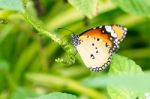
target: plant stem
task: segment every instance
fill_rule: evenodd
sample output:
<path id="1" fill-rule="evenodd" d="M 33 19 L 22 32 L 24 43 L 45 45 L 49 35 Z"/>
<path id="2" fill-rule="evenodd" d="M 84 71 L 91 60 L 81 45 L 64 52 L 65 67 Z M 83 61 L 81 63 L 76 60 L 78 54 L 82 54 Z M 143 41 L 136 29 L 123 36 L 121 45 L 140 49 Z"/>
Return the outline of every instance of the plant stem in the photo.
<path id="1" fill-rule="evenodd" d="M 57 35 L 46 30 L 40 22 L 37 22 L 39 21 L 34 19 L 27 13 L 29 12 L 25 11 L 23 12 L 22 13 L 22 14 L 27 22 L 29 22 L 41 35 L 45 35 L 45 36 L 49 37 L 59 44 L 61 44 L 61 40 L 56 36 Z"/>
<path id="2" fill-rule="evenodd" d="M 74 58 L 74 53 L 75 55 L 76 51 L 70 42 L 69 44 L 66 39 L 61 39 L 58 35 L 57 37 L 56 33 L 53 33 L 46 30 L 43 26 L 38 20 L 34 20 L 28 13 L 27 11 L 23 11 L 22 14 L 27 22 L 28 22 L 40 33 L 38 34 L 44 35 L 50 38 L 61 46 L 62 46 L 63 49 L 67 52 L 69 52 L 67 53 L 71 56 L 69 58 L 71 59 L 67 59 L 66 63 L 71 64 L 75 62 L 70 58 Z M 60 59 L 57 61 L 61 60 L 62 63 L 64 59 Z"/>
<path id="3" fill-rule="evenodd" d="M 69 90 L 75 92 L 79 94 L 83 94 L 92 98 L 93 99 L 106 99 L 106 96 L 105 96 L 101 93 L 94 90 L 93 89 L 82 86 L 81 84 L 73 80 L 72 80 L 65 78 L 59 77 L 54 75 L 50 75 L 37 73 L 27 73 L 26 75 L 26 79 L 31 81 L 40 85 L 47 86 L 47 85 L 51 86 L 60 87 L 58 88 Z"/>

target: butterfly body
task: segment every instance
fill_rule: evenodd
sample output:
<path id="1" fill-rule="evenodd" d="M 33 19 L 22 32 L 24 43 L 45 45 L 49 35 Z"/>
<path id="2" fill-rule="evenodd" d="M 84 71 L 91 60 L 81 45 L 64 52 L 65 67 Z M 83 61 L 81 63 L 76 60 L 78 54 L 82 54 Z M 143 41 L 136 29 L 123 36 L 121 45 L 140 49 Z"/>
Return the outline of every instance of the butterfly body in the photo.
<path id="1" fill-rule="evenodd" d="M 82 59 L 85 64 L 91 71 L 96 71 L 94 72 L 100 71 L 106 68 L 110 63 L 112 55 L 113 52 L 117 52 L 116 51 L 119 47 L 119 43 L 122 41 L 126 34 L 127 29 L 125 27 L 118 25 L 105 25 L 107 26 L 102 26 L 91 29 L 88 30 L 84 32 L 79 35 L 73 34 L 72 37 L 72 42 L 75 47 L 80 55 Z"/>

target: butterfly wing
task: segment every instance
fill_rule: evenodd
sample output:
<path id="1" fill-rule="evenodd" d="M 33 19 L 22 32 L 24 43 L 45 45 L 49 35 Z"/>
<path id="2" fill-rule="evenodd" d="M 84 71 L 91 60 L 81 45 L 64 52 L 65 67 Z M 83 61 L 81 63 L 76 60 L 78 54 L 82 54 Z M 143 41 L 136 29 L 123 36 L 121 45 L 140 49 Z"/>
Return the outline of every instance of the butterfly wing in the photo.
<path id="1" fill-rule="evenodd" d="M 78 52 L 83 60 L 83 61 L 88 68 L 93 71 L 99 71 L 105 69 L 108 64 L 110 63 L 111 55 L 110 50 L 109 52 L 110 48 L 110 47 L 107 46 L 106 48 L 106 42 L 99 38 L 97 38 L 93 36 L 87 36 L 83 35 L 85 36 L 80 36 L 79 39 L 81 41 L 79 45 L 76 46 L 76 48 Z M 98 39 L 100 40 L 97 40 Z"/>
<path id="2" fill-rule="evenodd" d="M 123 26 L 119 25 L 111 25 L 112 28 L 114 32 L 117 36 L 117 41 L 118 39 L 119 43 L 125 38 L 127 32 L 127 28 Z"/>
<path id="3" fill-rule="evenodd" d="M 112 50 L 114 52 L 116 52 L 119 48 L 119 44 L 125 37 L 127 32 L 127 28 L 123 26 L 115 24 L 113 25 L 105 25 L 101 27 L 101 29 L 102 33 L 107 34 L 111 35 L 110 36 L 110 38 L 109 38 L 112 42 L 113 43 Z"/>
<path id="4" fill-rule="evenodd" d="M 90 36 L 98 39 L 97 40 L 98 42 L 100 38 L 101 39 L 105 42 L 111 47 L 113 46 L 113 44 L 111 40 L 110 39 L 111 34 L 110 36 L 110 34 L 102 33 L 102 31 L 101 27 L 95 27 L 97 28 L 90 29 L 86 31 L 79 35 L 81 38 L 83 37 L 81 36 L 88 36 L 86 37 Z M 81 39 L 81 40 L 82 40 L 82 39 Z"/>
<path id="5" fill-rule="evenodd" d="M 83 60 L 83 61 L 90 70 L 95 71 L 99 71 L 105 69 L 107 65 L 109 65 L 111 59 L 112 53 L 116 51 L 119 47 L 119 43 L 122 41 L 126 34 L 127 30 L 128 29 L 120 25 L 104 25 L 106 26 L 95 27 L 97 28 L 90 29 L 84 32 L 79 35 L 73 35 L 73 40 L 72 38 L 73 43 L 77 50 Z"/>
<path id="6" fill-rule="evenodd" d="M 127 32 L 127 28 L 123 26 L 115 24 L 113 25 L 106 25 L 102 26 L 101 31 L 102 29 L 102 33 L 106 34 L 110 34 L 111 35 L 110 38 L 114 43 L 118 43 L 119 44 L 125 37 Z"/>

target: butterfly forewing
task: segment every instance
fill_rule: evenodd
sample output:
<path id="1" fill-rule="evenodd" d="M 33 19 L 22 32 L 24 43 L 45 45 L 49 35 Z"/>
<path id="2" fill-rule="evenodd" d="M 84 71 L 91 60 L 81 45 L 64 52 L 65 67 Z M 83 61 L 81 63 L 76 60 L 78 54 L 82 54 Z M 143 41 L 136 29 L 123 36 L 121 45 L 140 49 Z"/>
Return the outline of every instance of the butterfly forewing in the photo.
<path id="1" fill-rule="evenodd" d="M 82 36 L 87 36 L 88 37 L 89 36 L 97 38 L 97 41 L 101 40 L 100 39 L 109 44 L 110 48 L 111 47 L 113 46 L 112 41 L 108 38 L 110 38 L 110 34 L 108 34 L 102 33 L 102 29 L 98 27 L 97 28 L 91 29 L 90 29 L 86 31 L 81 34 L 80 35 L 81 38 L 80 38 L 82 41 Z"/>
<path id="2" fill-rule="evenodd" d="M 125 37 L 127 32 L 127 28 L 123 26 L 119 25 L 112 25 L 112 27 L 113 31 L 117 34 L 117 38 L 119 42 L 123 40 Z"/>

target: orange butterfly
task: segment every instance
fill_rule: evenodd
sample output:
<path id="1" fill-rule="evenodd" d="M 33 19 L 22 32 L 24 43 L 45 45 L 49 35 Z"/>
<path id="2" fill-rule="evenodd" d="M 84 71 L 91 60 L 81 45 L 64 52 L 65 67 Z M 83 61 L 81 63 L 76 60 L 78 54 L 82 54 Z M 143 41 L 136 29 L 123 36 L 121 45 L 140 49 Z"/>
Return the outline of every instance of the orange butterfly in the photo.
<path id="1" fill-rule="evenodd" d="M 93 71 L 97 72 L 102 70 L 106 68 L 110 63 L 112 55 L 113 52 L 117 52 L 115 51 L 119 48 L 119 44 L 125 37 L 127 32 L 127 28 L 123 26 L 119 25 L 106 25 L 102 26 L 90 29 L 86 31 L 85 31 L 79 35 L 73 34 L 72 37 L 72 42 L 75 47 L 80 55 L 83 61 L 88 68 L 92 71 Z"/>

